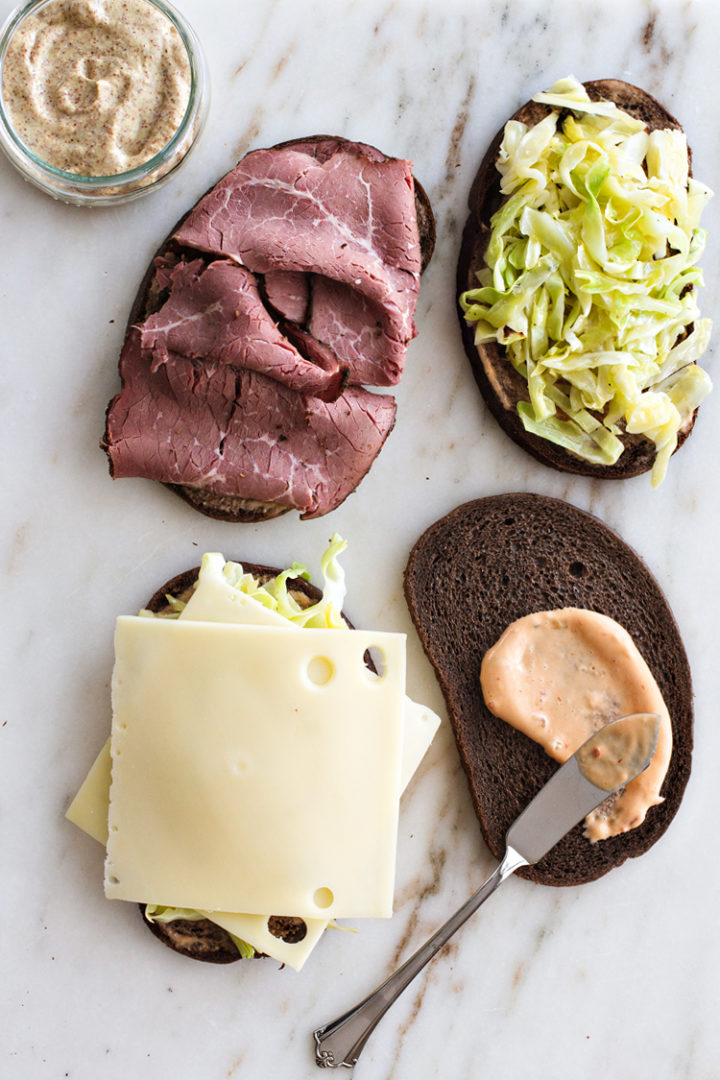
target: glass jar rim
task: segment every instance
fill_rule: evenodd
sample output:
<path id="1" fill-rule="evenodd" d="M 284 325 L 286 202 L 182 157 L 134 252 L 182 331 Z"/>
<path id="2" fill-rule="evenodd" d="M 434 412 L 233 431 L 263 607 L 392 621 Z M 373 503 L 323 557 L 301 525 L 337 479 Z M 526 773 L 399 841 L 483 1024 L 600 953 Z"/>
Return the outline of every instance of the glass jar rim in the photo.
<path id="1" fill-rule="evenodd" d="M 33 152 L 18 136 L 7 112 L 2 92 L 2 77 L 4 60 L 12 37 L 24 20 L 31 14 L 62 0 L 29 0 L 13 10 L 0 28 L 0 127 L 15 146 L 17 151 L 48 177 L 90 191 L 96 188 L 123 187 L 143 178 L 171 158 L 191 126 L 199 105 L 202 82 L 200 44 L 192 28 L 180 13 L 165 0 L 142 0 L 163 13 L 172 23 L 179 34 L 188 57 L 190 69 L 190 90 L 188 102 L 183 118 L 168 142 L 150 158 L 129 170 L 100 176 L 71 172 L 52 165 Z"/>

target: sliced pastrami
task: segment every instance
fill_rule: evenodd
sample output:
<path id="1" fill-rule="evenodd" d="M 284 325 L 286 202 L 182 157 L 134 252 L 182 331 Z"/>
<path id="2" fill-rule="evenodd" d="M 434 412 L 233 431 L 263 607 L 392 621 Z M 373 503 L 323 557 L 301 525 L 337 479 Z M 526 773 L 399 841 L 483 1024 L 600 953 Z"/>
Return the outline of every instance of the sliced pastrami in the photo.
<path id="1" fill-rule="evenodd" d="M 328 403 L 293 391 L 264 375 L 217 362 L 199 362 L 171 353 L 166 364 L 152 365 L 142 352 L 139 329 L 132 328 L 125 344 L 120 365 L 124 386 L 108 408 L 105 441 L 114 477 L 137 477 L 212 490 L 215 494 L 278 503 L 301 511 L 303 518 L 319 517 L 337 507 L 363 478 L 380 450 L 395 420 L 395 401 L 388 395 L 379 396 L 359 388 L 349 388 L 336 402 Z"/>
<path id="2" fill-rule="evenodd" d="M 248 270 L 228 260 L 216 260 L 207 265 L 199 259 L 187 263 L 180 262 L 172 268 L 158 266 L 159 284 L 170 291 L 169 297 L 157 313 L 150 316 L 140 328 L 140 341 L 143 352 L 155 366 L 166 363 L 172 353 L 188 358 L 215 361 L 260 372 L 295 390 L 332 400 L 341 392 L 344 374 L 330 350 L 319 351 L 311 357 L 299 351 L 279 329 L 262 302 L 256 279 Z"/>
<path id="3" fill-rule="evenodd" d="M 234 259 L 255 272 L 267 274 L 278 270 L 312 272 L 342 282 L 376 305 L 381 312 L 385 330 L 391 338 L 406 343 L 415 335 L 414 315 L 419 285 L 421 256 L 410 162 L 378 155 L 367 156 L 361 147 L 322 139 L 313 144 L 259 150 L 249 153 L 191 212 L 173 238 L 180 244 Z"/>

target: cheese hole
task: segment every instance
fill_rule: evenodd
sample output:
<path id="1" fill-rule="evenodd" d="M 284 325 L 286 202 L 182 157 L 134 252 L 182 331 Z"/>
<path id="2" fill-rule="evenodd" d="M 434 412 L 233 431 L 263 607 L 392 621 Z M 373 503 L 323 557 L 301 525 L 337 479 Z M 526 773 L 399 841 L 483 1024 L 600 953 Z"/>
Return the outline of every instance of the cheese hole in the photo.
<path id="1" fill-rule="evenodd" d="M 325 657 L 317 656 L 310 660 L 307 666 L 307 676 L 311 683 L 317 686 L 323 686 L 330 682 L 335 672 L 334 666 L 330 660 Z"/>
<path id="2" fill-rule="evenodd" d="M 366 671 L 374 679 L 382 679 L 386 671 L 386 661 L 384 652 L 380 647 L 372 646 L 364 653 L 364 661 L 366 665 Z"/>
<path id="3" fill-rule="evenodd" d="M 296 944 L 303 940 L 307 934 L 307 925 L 304 920 L 298 917 L 271 916 L 268 921 L 268 930 L 273 936 L 290 944 Z"/>
<path id="4" fill-rule="evenodd" d="M 109 878 L 109 880 L 110 884 L 115 885 L 119 885 L 119 880 L 116 876 L 112 875 Z"/>
<path id="5" fill-rule="evenodd" d="M 334 900 L 334 894 L 328 887 L 321 887 L 316 890 L 313 897 L 314 902 L 317 907 L 322 909 L 326 909 L 330 907 Z"/>

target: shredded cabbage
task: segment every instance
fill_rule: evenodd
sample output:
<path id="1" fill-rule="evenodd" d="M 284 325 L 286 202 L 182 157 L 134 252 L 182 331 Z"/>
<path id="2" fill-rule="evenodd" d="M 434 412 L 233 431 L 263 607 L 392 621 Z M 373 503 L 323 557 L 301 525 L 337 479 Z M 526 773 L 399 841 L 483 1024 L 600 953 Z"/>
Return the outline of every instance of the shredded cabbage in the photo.
<path id="1" fill-rule="evenodd" d="M 337 558 L 347 548 L 347 542 L 335 532 L 321 558 L 321 571 L 323 578 L 322 596 L 316 603 L 303 607 L 295 600 L 288 588 L 288 580 L 298 577 L 308 581 L 310 576 L 305 566 L 295 563 L 275 577 L 263 584 L 251 574 L 246 572 L 240 563 L 225 560 L 219 552 L 203 554 L 198 581 L 206 577 L 224 577 L 228 584 L 300 627 L 346 629 L 347 625 L 341 613 L 346 593 L 345 573 Z M 143 608 L 138 615 L 145 617 L 179 618 L 187 604 L 167 593 L 168 610 L 158 614 Z"/>
<path id="2" fill-rule="evenodd" d="M 695 288 L 703 283 L 697 264 L 706 243 L 699 216 L 713 193 L 688 175 L 688 151 L 684 134 L 677 130 L 647 132 L 643 123 L 608 102 L 591 102 L 583 85 L 570 76 L 534 98 L 554 110 L 532 128 L 518 121 L 507 122 L 496 162 L 504 201 L 492 219 L 485 268 L 478 273 L 478 286 L 459 296 L 466 321 L 475 325 L 475 343 L 500 342 L 514 368 L 527 379 L 529 401 L 517 405 L 524 428 L 589 461 L 611 466 L 623 453 L 622 431 L 644 435 L 656 445 L 652 485 L 661 483 L 679 431 L 711 389 L 710 377 L 695 364 L 709 343 L 711 321 L 699 315 Z M 558 109 L 569 111 L 560 125 Z"/>
<path id="3" fill-rule="evenodd" d="M 192 921 L 197 921 L 206 917 L 192 909 L 181 908 L 158 905 L 148 904 L 145 907 L 145 916 L 147 920 L 151 922 L 166 923 L 180 918 Z"/>
<path id="4" fill-rule="evenodd" d="M 169 609 L 160 613 L 157 617 L 172 619 L 178 619 L 186 606 L 186 602 L 168 593 L 164 597 Z M 156 612 L 143 608 L 138 613 L 140 617 L 156 617 Z"/>
<path id="5" fill-rule="evenodd" d="M 299 577 L 309 581 L 310 574 L 303 565 L 296 563 L 263 585 L 258 582 L 251 574 L 245 573 L 241 564 L 230 562 L 224 564 L 223 573 L 228 583 L 300 627 L 346 629 L 346 624 L 341 614 L 346 592 L 344 571 L 338 561 L 338 557 L 347 546 L 347 542 L 335 533 L 321 559 L 321 571 L 323 578 L 322 599 L 307 607 L 301 607 L 288 590 L 288 580 Z M 207 561 L 214 556 L 204 555 L 200 573 L 201 578 Z"/>

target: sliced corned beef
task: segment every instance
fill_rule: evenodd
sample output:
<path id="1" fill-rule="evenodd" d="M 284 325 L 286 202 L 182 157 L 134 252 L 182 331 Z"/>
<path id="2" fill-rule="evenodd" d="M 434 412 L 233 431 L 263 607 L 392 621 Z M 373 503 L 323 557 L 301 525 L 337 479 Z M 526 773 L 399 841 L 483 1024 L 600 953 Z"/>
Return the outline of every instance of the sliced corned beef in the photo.
<path id="1" fill-rule="evenodd" d="M 301 352 L 280 330 L 263 304 L 255 277 L 246 269 L 229 260 L 215 260 L 207 266 L 200 258 L 187 263 L 180 262 L 171 269 L 161 262 L 156 273 L 160 287 L 170 288 L 170 295 L 158 312 L 148 317 L 141 327 L 141 348 L 155 366 L 167 362 L 169 354 L 178 354 L 187 358 L 221 362 L 263 373 L 293 389 L 332 401 L 341 392 L 344 375 L 330 349 Z"/>
<path id="2" fill-rule="evenodd" d="M 308 275 L 301 272 L 280 270 L 271 272 L 265 275 L 264 280 L 265 295 L 271 307 L 286 319 L 298 324 L 304 324 L 308 313 L 310 283 Z"/>
<path id="3" fill-rule="evenodd" d="M 299 140 L 292 140 L 277 145 L 272 149 L 279 150 L 284 150 L 289 148 L 308 155 L 321 164 L 326 161 L 340 151 L 349 153 L 372 162 L 382 162 L 388 160 L 387 156 L 380 150 L 372 145 L 331 136 L 316 136 L 309 139 Z"/>
<path id="4" fill-rule="evenodd" d="M 191 212 L 174 235 L 178 243 L 210 253 L 231 257 L 257 273 L 269 274 L 277 270 L 319 273 L 346 284 L 378 307 L 386 333 L 394 340 L 406 343 L 415 335 L 414 315 L 419 285 L 421 256 L 410 162 L 375 154 L 369 157 L 360 144 L 343 144 L 331 139 L 311 144 L 251 151 Z"/>
<path id="5" fill-rule="evenodd" d="M 396 385 L 402 376 L 406 354 L 406 344 L 389 337 L 377 306 L 345 284 L 317 275 L 312 278 L 312 298 L 308 329 L 311 335 L 328 346 L 341 364 L 348 366 L 348 383 L 356 385 L 387 386 Z"/>
<path id="6" fill-rule="evenodd" d="M 406 347 L 413 334 L 421 261 L 412 166 L 365 145 L 322 136 L 251 153 L 193 209 L 171 239 L 144 294 L 145 323 L 131 328 L 120 361 L 123 389 L 109 405 L 104 442 L 114 476 L 141 476 L 171 484 L 202 511 L 234 520 L 258 520 L 285 507 L 298 509 L 305 518 L 323 515 L 341 503 L 367 472 L 395 421 L 394 398 L 374 395 L 360 386 L 394 386 L 402 373 Z"/>
<path id="7" fill-rule="evenodd" d="M 324 276 L 293 271 L 274 271 L 264 276 L 264 295 L 271 308 L 291 323 L 301 326 L 305 323 L 311 337 L 298 347 L 310 360 L 315 358 L 307 343 L 313 339 L 327 347 L 330 355 L 348 368 L 348 382 L 352 385 L 387 386 L 397 385 L 402 375 L 407 349 L 406 343 L 394 340 L 386 333 L 382 311 L 352 287 Z M 298 344 L 287 327 L 283 330 Z"/>
<path id="8" fill-rule="evenodd" d="M 282 324 L 283 329 L 289 340 L 312 362 L 326 368 L 338 367 L 338 358 L 332 349 L 316 338 L 308 331 L 292 323 L 287 322 Z M 341 388 L 332 400 L 338 396 L 341 390 L 350 383 L 348 368 L 345 364 L 340 364 L 340 370 Z M 329 400 L 326 396 L 322 396 L 324 400 Z"/>
<path id="9" fill-rule="evenodd" d="M 358 388 L 350 388 L 332 404 L 292 391 L 264 375 L 217 362 L 199 362 L 171 353 L 166 363 L 154 366 L 142 353 L 139 329 L 131 329 L 119 363 L 124 386 L 108 408 L 105 441 L 114 477 L 143 477 L 167 483 L 209 488 L 219 494 L 278 503 L 301 511 L 304 518 L 318 517 L 334 509 L 359 483 L 377 455 L 395 420 L 395 401 L 388 395 L 379 396 Z"/>

